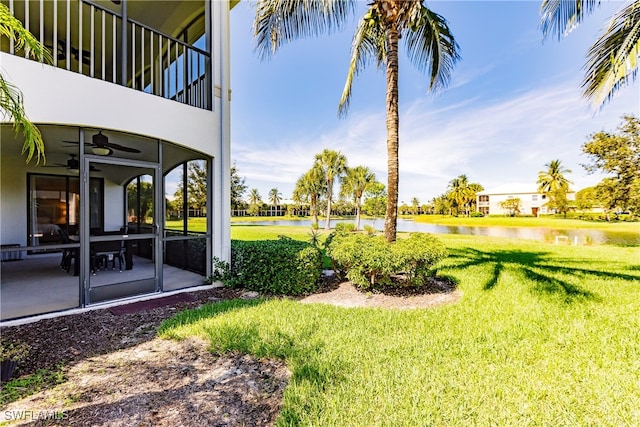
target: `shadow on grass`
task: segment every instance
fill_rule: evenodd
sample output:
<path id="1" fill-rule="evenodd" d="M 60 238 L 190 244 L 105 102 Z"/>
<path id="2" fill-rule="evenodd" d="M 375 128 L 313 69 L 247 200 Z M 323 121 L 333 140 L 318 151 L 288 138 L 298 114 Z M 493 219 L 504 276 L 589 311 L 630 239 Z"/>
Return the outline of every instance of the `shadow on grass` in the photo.
<path id="1" fill-rule="evenodd" d="M 490 266 L 488 279 L 482 284 L 482 288 L 487 291 L 495 288 L 502 274 L 507 270 L 521 275 L 534 283 L 532 290 L 534 294 L 561 297 L 565 303 L 570 303 L 590 300 L 599 301 L 600 297 L 595 293 L 572 284 L 562 278 L 564 276 L 573 276 L 587 280 L 591 277 L 604 278 L 618 278 L 626 280 L 639 280 L 638 276 L 617 272 L 596 270 L 592 268 L 593 262 L 584 267 L 572 267 L 562 264 L 562 260 L 552 256 L 547 252 L 511 251 L 499 250 L 485 251 L 468 248 L 461 249 L 450 249 L 450 258 L 453 262 L 450 268 L 457 269 L 463 269 L 478 266 Z"/>
<path id="2" fill-rule="evenodd" d="M 263 312 L 252 313 L 251 310 L 271 300 L 230 300 L 204 306 L 200 308 L 183 312 L 164 322 L 158 333 L 163 337 L 180 339 L 185 336 L 199 335 L 207 338 L 210 343 L 209 349 L 213 354 L 220 355 L 236 352 L 243 354 L 249 354 L 257 358 L 277 358 L 283 360 L 291 371 L 290 385 L 308 390 L 320 399 L 328 384 L 344 381 L 350 371 L 346 363 L 339 356 L 332 358 L 329 370 L 324 359 L 326 344 L 318 333 L 320 320 L 309 320 L 299 323 L 294 331 L 282 329 L 276 324 L 264 319 Z M 230 322 L 223 318 L 219 322 L 202 322 L 200 321 L 226 315 L 231 310 L 246 310 L 241 320 L 234 317 Z M 281 417 L 285 425 L 296 425 L 299 421 L 299 414 L 297 410 L 282 411 Z M 275 311 L 282 310 L 282 307 L 273 307 Z M 188 328 L 182 332 L 180 328 Z"/>

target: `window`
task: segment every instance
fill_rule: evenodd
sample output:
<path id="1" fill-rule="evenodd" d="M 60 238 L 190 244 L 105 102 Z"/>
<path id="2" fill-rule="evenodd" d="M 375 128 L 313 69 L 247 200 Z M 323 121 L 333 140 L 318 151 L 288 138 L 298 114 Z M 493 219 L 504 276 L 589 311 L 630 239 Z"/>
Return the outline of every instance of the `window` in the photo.
<path id="1" fill-rule="evenodd" d="M 70 235 L 75 235 L 79 233 L 80 213 L 80 183 L 78 177 L 70 176 L 59 176 L 35 174 L 28 174 L 28 197 L 29 201 L 28 224 L 28 241 L 31 246 L 58 244 L 62 243 L 62 231 Z M 102 178 L 91 178 L 89 191 L 92 199 L 92 205 L 90 215 L 90 228 L 102 228 L 104 220 L 103 209 L 104 192 Z"/>
<path id="2" fill-rule="evenodd" d="M 538 195 L 532 195 L 532 201 L 538 201 Z"/>
<path id="3" fill-rule="evenodd" d="M 480 195 L 479 198 L 479 202 L 488 202 L 489 200 L 489 196 L 487 195 Z"/>

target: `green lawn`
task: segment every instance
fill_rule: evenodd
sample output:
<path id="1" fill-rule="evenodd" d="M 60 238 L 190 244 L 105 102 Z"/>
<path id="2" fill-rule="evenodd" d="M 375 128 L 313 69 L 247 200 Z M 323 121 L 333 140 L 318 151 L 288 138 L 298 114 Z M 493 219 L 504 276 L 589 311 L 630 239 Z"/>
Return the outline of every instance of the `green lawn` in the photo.
<path id="1" fill-rule="evenodd" d="M 194 335 L 210 339 L 212 352 L 240 351 L 258 356 L 283 358 L 294 374 L 285 393 L 279 424 L 324 426 L 509 425 L 640 425 L 640 249 L 605 246 L 557 246 L 539 242 L 470 236 L 441 235 L 451 253 L 440 272 L 455 279 L 463 296 L 459 303 L 430 309 L 400 311 L 385 309 L 343 308 L 317 304 L 308 306 L 288 299 L 222 302 L 179 314 L 162 328 L 161 336 L 179 339 Z M 286 233 L 288 229 L 233 226 L 233 238 L 266 238 Z M 293 227 L 300 239 L 308 231 Z"/>
<path id="2" fill-rule="evenodd" d="M 415 222 L 420 222 L 444 225 L 471 226 L 525 227 L 538 227 L 560 229 L 594 229 L 610 231 L 636 232 L 640 232 L 640 222 L 621 222 L 588 221 L 576 219 L 567 219 L 551 217 L 480 217 L 476 218 L 472 217 L 458 217 L 442 215 L 420 215 L 416 216 L 404 216 L 404 218 L 413 218 Z"/>
<path id="3" fill-rule="evenodd" d="M 547 217 L 487 217 L 479 218 L 457 217 L 438 215 L 421 215 L 413 217 L 408 215 L 402 218 L 411 218 L 418 222 L 422 222 L 443 225 L 472 226 L 526 227 L 539 227 L 557 229 L 573 229 L 584 228 L 608 231 L 635 232 L 640 233 L 640 222 L 613 222 L 609 223 Z M 290 217 L 233 217 L 231 220 L 233 228 L 237 222 L 249 222 L 279 220 L 304 220 L 310 218 Z M 190 218 L 188 227 L 190 231 L 204 232 L 206 228 L 205 218 Z M 175 229 L 182 229 L 183 223 L 179 221 L 167 221 L 166 228 Z M 320 223 L 322 229 L 324 223 L 321 218 Z M 304 228 L 307 234 L 308 229 Z"/>

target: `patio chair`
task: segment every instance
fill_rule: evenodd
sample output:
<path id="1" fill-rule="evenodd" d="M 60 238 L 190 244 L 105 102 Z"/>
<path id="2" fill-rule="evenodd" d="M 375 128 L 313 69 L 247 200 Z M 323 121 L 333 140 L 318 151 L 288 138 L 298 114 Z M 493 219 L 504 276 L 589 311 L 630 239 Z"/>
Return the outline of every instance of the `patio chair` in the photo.
<path id="1" fill-rule="evenodd" d="M 107 270 L 110 261 L 112 264 L 112 269 L 115 270 L 115 264 L 117 259 L 118 263 L 119 271 L 122 272 L 122 267 L 124 256 L 124 248 L 123 241 L 119 240 L 111 241 L 97 242 L 92 244 L 90 254 L 91 258 L 92 274 L 96 275 L 97 271 L 102 267 Z"/>
<path id="2" fill-rule="evenodd" d="M 77 264 L 78 260 L 78 250 L 74 248 L 70 248 L 66 249 L 63 249 L 61 262 L 59 267 L 69 273 L 70 271 L 72 261 Z M 72 243 L 66 230 L 62 229 L 61 228 L 60 233 L 61 239 L 63 244 L 68 244 Z"/>

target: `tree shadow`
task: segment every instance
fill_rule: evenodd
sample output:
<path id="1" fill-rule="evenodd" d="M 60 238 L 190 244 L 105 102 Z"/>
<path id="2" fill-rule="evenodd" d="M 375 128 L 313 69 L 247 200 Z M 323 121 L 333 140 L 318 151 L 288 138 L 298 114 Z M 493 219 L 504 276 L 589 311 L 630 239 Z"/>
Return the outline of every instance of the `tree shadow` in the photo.
<path id="1" fill-rule="evenodd" d="M 595 293 L 575 285 L 566 280 L 562 276 L 578 277 L 586 279 L 590 277 L 603 278 L 617 278 L 636 281 L 640 279 L 637 275 L 595 269 L 593 261 L 585 267 L 573 267 L 566 264 L 562 260 L 551 256 L 550 252 L 538 252 L 514 250 L 498 250 L 486 251 L 470 248 L 450 249 L 451 269 L 463 269 L 491 265 L 489 277 L 482 284 L 482 289 L 488 291 L 494 289 L 497 285 L 501 276 L 507 271 L 521 275 L 534 284 L 531 290 L 534 294 L 559 297 L 566 303 L 585 301 L 598 301 L 602 298 Z"/>

